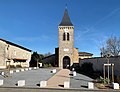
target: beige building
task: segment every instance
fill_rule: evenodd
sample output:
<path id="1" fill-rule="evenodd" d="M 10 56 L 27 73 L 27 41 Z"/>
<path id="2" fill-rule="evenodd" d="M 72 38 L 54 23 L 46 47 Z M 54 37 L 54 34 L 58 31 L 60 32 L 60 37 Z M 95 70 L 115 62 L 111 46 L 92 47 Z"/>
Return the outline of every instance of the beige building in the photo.
<path id="1" fill-rule="evenodd" d="M 58 27 L 58 43 L 59 47 L 55 50 L 58 50 L 56 51 L 58 56 L 57 58 L 58 60 L 58 64 L 59 68 L 70 68 L 74 63 L 78 63 L 79 62 L 78 57 L 78 49 L 74 48 L 74 27 L 72 23 L 68 14 L 68 12 L 66 8 L 64 14 L 64 15 L 61 22 Z"/>
<path id="2" fill-rule="evenodd" d="M 84 52 L 80 52 L 78 53 L 79 55 L 79 59 L 92 58 L 93 54 L 92 53 Z"/>
<path id="3" fill-rule="evenodd" d="M 31 50 L 28 49 L 14 43 L 4 40 L 5 39 L 0 39 L 0 68 L 8 68 L 6 67 L 10 65 L 13 66 L 17 66 L 18 65 L 22 67 L 29 67 L 29 63 L 31 59 Z"/>

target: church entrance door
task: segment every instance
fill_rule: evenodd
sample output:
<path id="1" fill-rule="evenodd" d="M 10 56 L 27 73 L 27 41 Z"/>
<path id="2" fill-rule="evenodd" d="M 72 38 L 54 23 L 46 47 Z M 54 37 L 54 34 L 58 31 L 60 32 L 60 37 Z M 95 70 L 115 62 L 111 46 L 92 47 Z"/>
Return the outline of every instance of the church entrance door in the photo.
<path id="1" fill-rule="evenodd" d="M 69 70 L 70 66 L 70 58 L 67 56 L 66 55 L 63 59 L 63 69 L 67 69 L 68 68 Z"/>

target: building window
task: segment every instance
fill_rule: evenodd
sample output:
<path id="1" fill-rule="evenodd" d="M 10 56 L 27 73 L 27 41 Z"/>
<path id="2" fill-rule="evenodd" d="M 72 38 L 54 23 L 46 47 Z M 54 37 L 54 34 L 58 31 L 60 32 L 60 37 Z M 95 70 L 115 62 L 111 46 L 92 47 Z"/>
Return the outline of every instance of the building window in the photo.
<path id="1" fill-rule="evenodd" d="M 70 39 L 69 34 L 69 33 L 67 33 L 67 41 L 69 41 L 69 37 Z"/>
<path id="2" fill-rule="evenodd" d="M 67 40 L 66 39 L 66 35 L 67 34 L 63 33 L 63 41 Z"/>
<path id="3" fill-rule="evenodd" d="M 8 51 L 10 46 L 8 44 L 7 49 Z"/>

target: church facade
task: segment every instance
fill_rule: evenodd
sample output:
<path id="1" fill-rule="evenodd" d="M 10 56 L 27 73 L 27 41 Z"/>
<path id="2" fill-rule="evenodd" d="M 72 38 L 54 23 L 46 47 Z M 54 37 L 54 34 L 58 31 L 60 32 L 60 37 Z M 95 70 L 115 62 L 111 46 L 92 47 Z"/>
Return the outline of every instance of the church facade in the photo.
<path id="1" fill-rule="evenodd" d="M 71 21 L 68 13 L 67 9 L 65 9 L 64 14 L 62 20 L 59 25 L 58 28 L 58 48 L 55 48 L 55 54 L 52 55 L 44 58 L 42 61 L 43 63 L 47 64 L 51 64 L 53 66 L 59 67 L 60 69 L 69 68 L 70 70 L 70 67 L 75 67 L 80 64 L 80 60 L 82 60 L 86 58 L 92 58 L 92 56 L 93 54 L 86 52 L 78 52 L 78 49 L 74 47 L 74 26 Z"/>
<path id="2" fill-rule="evenodd" d="M 56 61 L 59 67 L 59 68 L 63 69 L 64 68 L 69 68 L 75 63 L 79 63 L 78 56 L 78 49 L 76 48 L 74 48 L 74 26 L 71 21 L 68 13 L 67 9 L 65 9 L 63 17 L 61 22 L 58 27 L 58 46 L 59 46 L 56 50 L 56 58 L 57 56 L 56 60 L 58 61 Z"/>

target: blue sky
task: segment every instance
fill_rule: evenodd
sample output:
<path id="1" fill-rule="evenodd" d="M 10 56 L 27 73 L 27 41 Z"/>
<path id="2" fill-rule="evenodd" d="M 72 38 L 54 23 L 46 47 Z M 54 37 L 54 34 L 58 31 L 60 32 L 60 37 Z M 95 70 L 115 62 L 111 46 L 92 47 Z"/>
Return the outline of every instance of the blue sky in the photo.
<path id="1" fill-rule="evenodd" d="M 67 4 L 68 12 L 75 29 L 74 39 L 74 43 L 75 47 L 79 48 L 79 51 L 84 51 L 89 52 L 94 54 L 94 56 L 99 56 L 100 51 L 99 48 L 101 44 L 101 43 L 105 42 L 106 39 L 112 35 L 113 36 L 120 37 L 120 0 L 0 0 L 0 38 L 2 38 L 20 45 L 43 54 L 49 52 L 54 53 L 54 48 L 58 47 L 58 26 L 62 19 L 65 8 L 66 2 Z"/>

